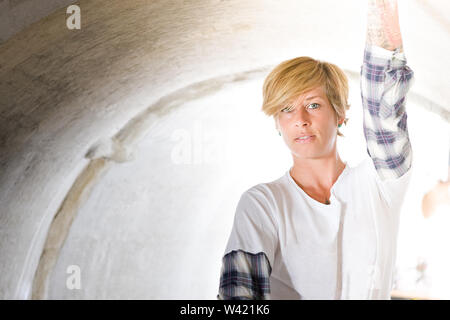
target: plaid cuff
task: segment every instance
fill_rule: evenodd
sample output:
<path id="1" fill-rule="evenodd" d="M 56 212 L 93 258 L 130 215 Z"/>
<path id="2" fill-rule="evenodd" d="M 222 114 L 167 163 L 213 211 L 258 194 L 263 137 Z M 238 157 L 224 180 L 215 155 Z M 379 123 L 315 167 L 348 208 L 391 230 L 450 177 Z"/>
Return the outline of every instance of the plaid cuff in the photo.
<path id="1" fill-rule="evenodd" d="M 216 299 L 223 300 L 266 300 L 270 299 L 270 275 L 272 270 L 268 259 L 264 252 L 254 254 L 241 250 L 233 250 L 223 257 L 223 263 L 221 272 L 219 292 Z"/>

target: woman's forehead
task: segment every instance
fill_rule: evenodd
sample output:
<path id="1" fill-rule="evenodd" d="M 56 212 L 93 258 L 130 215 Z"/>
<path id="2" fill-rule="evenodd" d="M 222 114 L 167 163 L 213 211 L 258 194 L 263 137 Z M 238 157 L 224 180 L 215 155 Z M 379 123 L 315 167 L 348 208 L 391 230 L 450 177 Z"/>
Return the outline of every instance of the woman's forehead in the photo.
<path id="1" fill-rule="evenodd" d="M 324 91 L 322 86 L 312 89 L 307 91 L 295 98 L 290 102 L 293 103 L 299 103 L 303 101 L 306 101 L 311 100 L 315 98 L 322 98 L 322 99 L 326 98 L 326 96 L 325 91 Z"/>

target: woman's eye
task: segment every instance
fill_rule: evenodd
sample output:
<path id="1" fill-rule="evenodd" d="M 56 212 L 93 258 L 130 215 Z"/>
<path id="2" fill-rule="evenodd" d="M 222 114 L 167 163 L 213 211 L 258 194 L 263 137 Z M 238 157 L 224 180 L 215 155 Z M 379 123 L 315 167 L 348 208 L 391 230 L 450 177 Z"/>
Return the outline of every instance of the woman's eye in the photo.
<path id="1" fill-rule="evenodd" d="M 317 109 L 319 106 L 320 105 L 316 103 L 312 103 L 308 106 L 316 105 L 317 106 L 311 109 Z"/>

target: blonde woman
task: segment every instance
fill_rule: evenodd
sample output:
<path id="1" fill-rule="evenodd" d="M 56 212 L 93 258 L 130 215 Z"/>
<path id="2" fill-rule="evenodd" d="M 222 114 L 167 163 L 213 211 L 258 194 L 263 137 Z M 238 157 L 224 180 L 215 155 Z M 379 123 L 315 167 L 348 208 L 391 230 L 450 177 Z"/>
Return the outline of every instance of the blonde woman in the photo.
<path id="1" fill-rule="evenodd" d="M 367 143 L 367 158 L 355 167 L 350 167 L 341 158 L 336 148 L 337 135 L 342 135 L 338 128 L 348 120 L 345 116 L 348 109 L 348 83 L 344 72 L 336 65 L 306 57 L 301 57 L 283 62 L 272 70 L 265 80 L 263 87 L 263 112 L 274 118 L 276 128 L 293 156 L 293 165 L 283 176 L 272 182 L 255 185 L 243 193 L 237 206 L 233 226 L 223 258 L 218 299 L 389 299 L 392 287 L 400 209 L 411 177 L 412 151 L 407 129 L 406 96 L 415 74 L 407 65 L 402 45 L 396 0 L 369 0 L 369 8 L 366 43 L 361 71 L 361 90 L 364 132 Z"/>

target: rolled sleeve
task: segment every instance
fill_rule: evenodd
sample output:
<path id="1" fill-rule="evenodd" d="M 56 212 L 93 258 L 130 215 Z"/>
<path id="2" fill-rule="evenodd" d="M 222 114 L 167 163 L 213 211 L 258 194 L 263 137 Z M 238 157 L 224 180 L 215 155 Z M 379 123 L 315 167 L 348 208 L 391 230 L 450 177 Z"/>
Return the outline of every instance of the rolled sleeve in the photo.
<path id="1" fill-rule="evenodd" d="M 223 258 L 218 299 L 270 299 L 270 277 L 274 260 L 275 252 L 278 246 L 278 234 L 276 224 L 271 212 L 272 210 L 263 192 L 254 187 L 245 192 L 241 197 L 236 210 L 233 226 Z"/>
<path id="2" fill-rule="evenodd" d="M 392 51 L 376 46 L 367 44 L 364 51 L 364 58 L 361 70 L 361 95 L 363 107 L 363 121 L 364 133 L 367 144 L 367 151 L 373 162 L 381 181 L 401 178 L 412 166 L 412 150 L 407 127 L 406 97 L 414 79 L 414 73 L 408 65 L 404 52 L 399 49 Z"/>
<path id="3" fill-rule="evenodd" d="M 270 281 L 271 267 L 267 257 L 264 252 L 254 254 L 240 250 L 234 250 L 224 255 L 220 280 L 219 294 L 217 296 L 217 300 L 270 300 Z"/>

